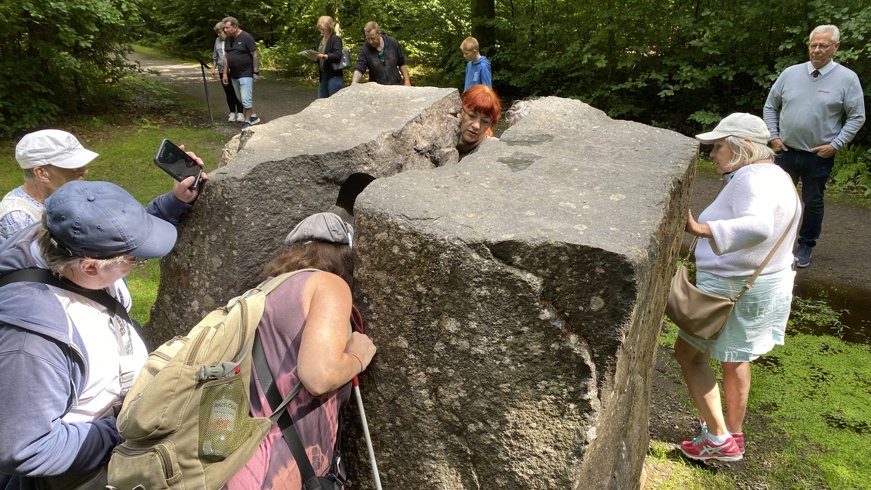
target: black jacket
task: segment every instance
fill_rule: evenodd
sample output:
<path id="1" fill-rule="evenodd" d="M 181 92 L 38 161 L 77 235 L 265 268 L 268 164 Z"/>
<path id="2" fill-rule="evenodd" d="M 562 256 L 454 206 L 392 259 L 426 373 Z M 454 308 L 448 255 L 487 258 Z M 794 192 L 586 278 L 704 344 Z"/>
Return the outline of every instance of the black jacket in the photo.
<path id="1" fill-rule="evenodd" d="M 322 80 L 334 77 L 339 77 L 343 76 L 342 70 L 333 70 L 331 64 L 341 62 L 343 45 L 341 37 L 334 33 L 333 32 L 328 40 L 324 52 L 328 58 L 319 60 L 319 78 Z"/>

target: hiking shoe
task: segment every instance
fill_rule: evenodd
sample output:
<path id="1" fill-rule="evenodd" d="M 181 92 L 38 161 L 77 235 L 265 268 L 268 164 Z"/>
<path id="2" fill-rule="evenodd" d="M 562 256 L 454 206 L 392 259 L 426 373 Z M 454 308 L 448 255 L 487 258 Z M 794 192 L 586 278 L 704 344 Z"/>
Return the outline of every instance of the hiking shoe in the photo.
<path id="1" fill-rule="evenodd" d="M 254 125 L 259 123 L 261 121 L 259 117 L 255 114 L 254 113 L 251 117 L 250 121 L 250 125 Z"/>
<path id="2" fill-rule="evenodd" d="M 708 438 L 706 431 L 704 431 L 691 441 L 683 441 L 681 445 L 681 450 L 684 455 L 691 459 L 704 461 L 709 460 L 714 460 L 728 462 L 732 462 L 742 460 L 743 456 L 734 438 L 730 435 L 724 444 L 717 445 Z"/>
<path id="3" fill-rule="evenodd" d="M 236 113 L 232 112 L 228 114 L 230 115 L 229 116 L 227 122 L 236 122 L 237 118 L 237 117 Z"/>
<path id="4" fill-rule="evenodd" d="M 795 253 L 796 263 L 797 268 L 807 268 L 811 264 L 812 248 L 806 245 L 799 244 L 799 245 Z"/>
<path id="5" fill-rule="evenodd" d="M 731 434 L 739 448 L 742 455 L 745 454 L 745 448 L 744 433 L 733 433 Z M 707 431 L 707 424 L 703 418 L 699 417 L 698 419 L 701 430 L 706 433 Z"/>
<path id="6" fill-rule="evenodd" d="M 235 122 L 240 122 L 240 123 L 245 121 L 245 118 L 243 113 L 239 112 L 240 113 L 236 113 L 235 118 Z"/>

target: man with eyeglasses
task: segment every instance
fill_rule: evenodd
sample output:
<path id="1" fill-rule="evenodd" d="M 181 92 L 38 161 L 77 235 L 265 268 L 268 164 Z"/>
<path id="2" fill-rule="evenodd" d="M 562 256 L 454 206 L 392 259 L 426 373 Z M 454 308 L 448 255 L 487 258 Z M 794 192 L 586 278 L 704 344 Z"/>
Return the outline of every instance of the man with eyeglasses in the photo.
<path id="1" fill-rule="evenodd" d="M 0 372 L 4 373 L 0 393 L 0 488 L 103 488 L 105 484 L 105 463 L 120 439 L 114 415 L 147 358 L 147 350 L 129 315 L 131 297 L 124 279 L 137 264 L 166 255 L 175 246 L 177 221 L 192 205 L 173 193 L 159 196 L 146 209 L 122 188 L 112 183 L 75 180 L 63 185 L 46 200 L 42 221 L 14 235 L 0 246 Z M 186 190 L 193 201 L 198 191 Z M 103 483 L 80 486 L 90 481 Z"/>
<path id="2" fill-rule="evenodd" d="M 792 178 L 796 185 L 801 180 L 804 211 L 795 255 L 797 267 L 804 268 L 810 265 L 813 248 L 820 236 L 824 210 L 824 192 L 826 183 L 834 164 L 835 153 L 853 139 L 865 122 L 865 113 L 863 93 L 858 76 L 851 70 L 832 60 L 840 45 L 840 31 L 835 25 L 819 25 L 810 33 L 808 48 L 810 61 L 785 68 L 772 87 L 763 108 L 764 119 L 771 134 L 770 146 L 778 153 L 776 161 Z"/>
<path id="3" fill-rule="evenodd" d="M 368 70 L 369 74 L 369 81 L 385 85 L 396 85 L 403 84 L 407 87 L 411 85 L 409 74 L 403 50 L 395 39 L 382 33 L 378 24 L 371 20 L 363 27 L 366 41 L 361 47 L 356 67 L 353 74 L 351 84 L 355 85 Z"/>

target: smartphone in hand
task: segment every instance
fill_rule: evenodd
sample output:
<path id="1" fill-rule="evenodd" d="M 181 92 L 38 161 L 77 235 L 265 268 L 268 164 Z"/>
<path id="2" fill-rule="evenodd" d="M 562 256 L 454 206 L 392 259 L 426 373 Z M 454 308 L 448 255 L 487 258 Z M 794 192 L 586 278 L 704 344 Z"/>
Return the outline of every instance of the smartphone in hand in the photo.
<path id="1" fill-rule="evenodd" d="M 189 188 L 193 190 L 200 186 L 202 169 L 189 155 L 177 146 L 167 139 L 163 139 L 160 144 L 154 159 L 156 165 L 178 181 L 182 181 L 188 177 L 195 176 L 195 183 Z"/>

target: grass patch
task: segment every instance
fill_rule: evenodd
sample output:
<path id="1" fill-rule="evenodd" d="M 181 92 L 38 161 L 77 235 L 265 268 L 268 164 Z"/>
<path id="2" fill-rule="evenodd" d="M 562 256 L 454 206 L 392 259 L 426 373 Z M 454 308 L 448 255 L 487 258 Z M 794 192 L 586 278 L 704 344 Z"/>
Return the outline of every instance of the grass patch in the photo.
<path id="1" fill-rule="evenodd" d="M 871 374 L 871 350 L 870 346 L 845 342 L 833 336 L 798 333 L 788 336 L 786 343 L 751 364 L 753 384 L 751 390 L 745 429 L 748 439 L 749 457 L 738 463 L 697 464 L 684 459 L 673 441 L 667 442 L 651 440 L 645 463 L 648 489 L 692 488 L 760 488 L 773 489 L 812 488 L 816 489 L 867 488 L 867 475 L 871 474 Z M 824 300 L 804 301 L 796 297 L 789 330 L 810 331 L 826 325 L 840 325 L 840 312 L 829 307 Z M 667 319 L 659 340 L 660 348 L 671 349 L 677 335 L 677 327 Z M 675 364 L 664 376 L 683 381 Z"/>
<path id="2" fill-rule="evenodd" d="M 700 153 L 697 163 L 697 173 L 716 174 L 716 167 L 707 157 L 707 153 Z"/>
<path id="3" fill-rule="evenodd" d="M 819 298 L 812 298 L 804 299 L 798 296 L 794 297 L 788 325 L 788 329 L 804 333 L 827 333 L 839 338 L 843 337 L 844 331 L 848 328 L 841 320 L 842 315 L 849 312 L 845 310 L 835 310 L 830 304 L 825 293 Z"/>
<path id="4" fill-rule="evenodd" d="M 145 324 L 149 320 L 151 309 L 157 298 L 160 274 L 159 261 L 155 260 L 150 260 L 143 266 L 136 268 L 128 274 L 126 278 L 133 300 L 133 306 L 130 313 L 131 317 L 141 324 Z"/>
<path id="5" fill-rule="evenodd" d="M 823 480 L 829 488 L 863 488 L 867 483 L 867 476 L 871 474 L 871 406 L 868 402 L 871 397 L 871 350 L 868 346 L 849 344 L 830 336 L 817 336 L 798 334 L 788 339 L 787 343 L 767 356 L 766 362 L 753 365 L 754 384 L 750 396 L 750 410 L 764 412 L 771 416 L 772 426 L 788 435 L 795 445 L 782 454 L 785 467 L 797 468 L 812 467 L 809 472 Z"/>
<path id="6" fill-rule="evenodd" d="M 672 444 L 651 440 L 644 464 L 644 469 L 646 477 L 644 489 L 671 490 L 700 489 L 717 490 L 728 490 L 736 488 L 732 478 L 728 475 L 712 472 L 700 466 L 688 462 L 680 456 L 675 444 Z"/>

